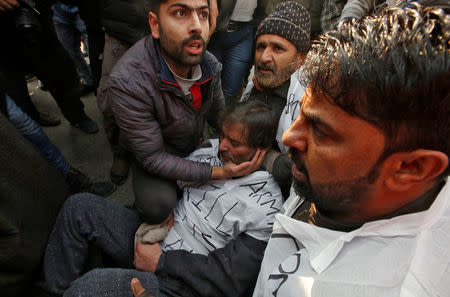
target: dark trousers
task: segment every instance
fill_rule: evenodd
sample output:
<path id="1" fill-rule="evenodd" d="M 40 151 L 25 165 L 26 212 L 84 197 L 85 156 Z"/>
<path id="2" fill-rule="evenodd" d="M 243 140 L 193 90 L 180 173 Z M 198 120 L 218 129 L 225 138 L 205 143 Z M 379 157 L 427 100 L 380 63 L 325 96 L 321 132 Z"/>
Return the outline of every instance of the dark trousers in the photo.
<path id="1" fill-rule="evenodd" d="M 23 30 L 16 30 L 13 13 L 2 13 L 0 20 L 0 35 L 2 39 L 2 45 L 0 49 L 0 69 L 7 79 L 7 92 L 20 108 L 36 121 L 38 117 L 38 113 L 29 96 L 24 76 L 27 72 L 36 75 L 49 90 L 56 101 L 63 114 L 69 122 L 76 123 L 85 118 L 84 106 L 80 99 L 80 83 L 78 75 L 71 59 L 57 38 L 51 16 L 40 16 L 41 32 L 33 29 Z"/>
<path id="2" fill-rule="evenodd" d="M 44 282 L 41 284 L 43 288 L 52 293 L 67 296 L 86 296 L 133 297 L 130 282 L 133 277 L 139 278 L 145 288 L 157 296 L 166 296 L 159 292 L 159 281 L 153 273 L 133 270 L 134 250 L 134 234 L 141 222 L 137 214 L 131 210 L 100 197 L 87 193 L 81 193 L 69 197 L 61 209 L 49 239 L 44 258 Z M 98 269 L 92 270 L 81 277 L 90 246 L 95 246 L 112 259 L 117 267 L 123 268 Z"/>
<path id="3" fill-rule="evenodd" d="M 175 180 L 168 179 L 149 174 L 135 161 L 132 167 L 133 177 L 133 188 L 135 199 L 135 207 L 141 219 L 149 224 L 158 224 L 164 221 L 170 214 L 177 204 L 178 198 L 181 195 Z"/>

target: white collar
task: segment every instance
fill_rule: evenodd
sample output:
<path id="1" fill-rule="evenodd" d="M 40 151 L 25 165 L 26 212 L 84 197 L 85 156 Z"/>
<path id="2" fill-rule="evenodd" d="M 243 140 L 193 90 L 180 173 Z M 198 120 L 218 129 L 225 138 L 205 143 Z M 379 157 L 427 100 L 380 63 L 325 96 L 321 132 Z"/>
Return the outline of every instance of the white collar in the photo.
<path id="1" fill-rule="evenodd" d="M 285 203 L 284 208 L 286 209 L 285 214 L 276 214 L 276 221 L 291 235 L 301 242 L 309 253 L 311 267 L 319 274 L 327 268 L 340 252 L 345 242 L 349 242 L 358 237 L 363 237 L 378 236 L 383 237 L 406 236 L 415 236 L 422 230 L 428 228 L 438 220 L 445 211 L 449 208 L 450 200 L 450 182 L 447 182 L 441 190 L 433 203 L 428 210 L 399 216 L 389 219 L 374 221 L 365 224 L 359 228 L 350 232 L 344 232 L 331 230 L 312 225 L 301 221 L 296 220 L 290 217 L 295 210 L 295 206 L 301 202 L 301 198 L 297 196 L 291 196 Z"/>

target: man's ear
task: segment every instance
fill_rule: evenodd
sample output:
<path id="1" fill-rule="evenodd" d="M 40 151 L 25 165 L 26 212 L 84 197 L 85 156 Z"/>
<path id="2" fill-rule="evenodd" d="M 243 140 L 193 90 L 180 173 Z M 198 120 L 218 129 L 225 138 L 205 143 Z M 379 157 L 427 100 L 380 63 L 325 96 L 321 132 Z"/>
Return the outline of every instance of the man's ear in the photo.
<path id="1" fill-rule="evenodd" d="M 160 37 L 159 24 L 158 17 L 154 12 L 150 11 L 149 10 L 148 16 L 149 24 L 151 29 L 151 33 L 152 35 L 155 39 L 159 39 Z"/>
<path id="2" fill-rule="evenodd" d="M 403 152 L 395 153 L 386 159 L 390 170 L 385 182 L 386 186 L 393 191 L 406 191 L 421 184 L 424 185 L 431 182 L 445 171 L 449 163 L 449 159 L 447 155 L 441 152 L 432 150 L 419 149 L 411 152 Z"/>

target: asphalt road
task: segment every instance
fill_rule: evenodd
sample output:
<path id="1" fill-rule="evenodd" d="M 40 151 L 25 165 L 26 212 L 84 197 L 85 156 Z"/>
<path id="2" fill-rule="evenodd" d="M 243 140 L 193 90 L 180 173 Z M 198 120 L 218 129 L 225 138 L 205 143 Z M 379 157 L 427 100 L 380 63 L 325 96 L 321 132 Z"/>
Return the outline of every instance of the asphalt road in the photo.
<path id="1" fill-rule="evenodd" d="M 81 98 L 85 106 L 85 113 L 98 124 L 100 131 L 95 134 L 85 134 L 76 128 L 71 126 L 68 121 L 64 118 L 55 101 L 49 92 L 40 90 L 38 86 L 38 81 L 35 80 L 28 83 L 31 98 L 39 111 L 46 111 L 59 117 L 62 121 L 61 125 L 54 127 L 43 127 L 43 129 L 53 143 L 57 145 L 70 164 L 95 180 L 100 181 L 109 179 L 109 173 L 112 162 L 112 154 L 103 129 L 103 118 L 101 112 L 98 110 L 94 93 L 91 93 Z M 133 202 L 133 196 L 131 184 L 131 174 L 125 183 L 117 187 L 116 191 L 107 198 L 111 200 L 124 205 L 131 205 Z"/>

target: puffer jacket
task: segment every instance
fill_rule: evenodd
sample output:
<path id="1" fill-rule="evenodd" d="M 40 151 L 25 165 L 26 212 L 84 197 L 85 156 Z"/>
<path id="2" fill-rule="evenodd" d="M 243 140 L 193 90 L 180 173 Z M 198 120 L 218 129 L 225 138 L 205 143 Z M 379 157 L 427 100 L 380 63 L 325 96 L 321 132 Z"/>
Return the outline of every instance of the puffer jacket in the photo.
<path id="1" fill-rule="evenodd" d="M 212 54 L 205 52 L 201 62 L 202 76 L 200 80 L 194 83 L 200 86 L 202 101 L 201 109 L 197 112 L 192 105 L 188 96 L 184 95 L 166 64 L 159 51 L 159 42 L 150 36 L 141 40 L 128 50 L 117 64 L 111 74 L 109 84 L 109 93 L 112 109 L 116 120 L 120 128 L 123 139 L 144 169 L 151 174 L 176 180 L 205 182 L 209 179 L 211 172 L 211 165 L 182 159 L 192 152 L 200 143 L 206 117 L 213 128 L 217 128 L 217 120 L 219 112 L 224 108 L 224 99 L 220 79 L 221 65 Z"/>

